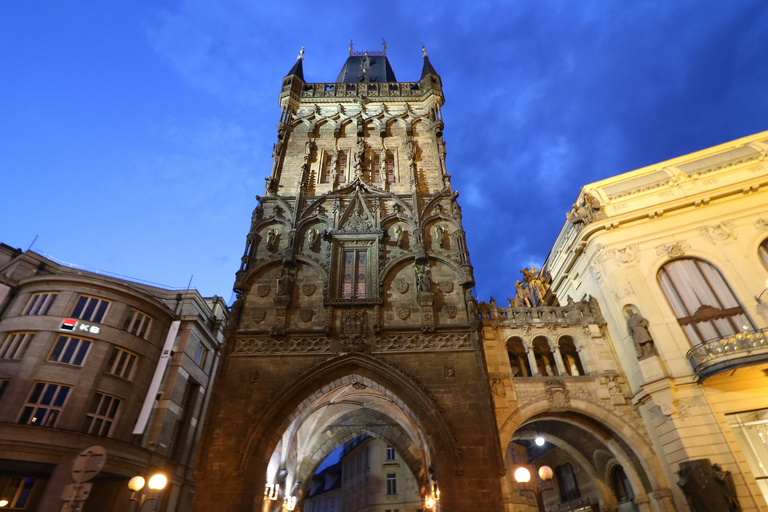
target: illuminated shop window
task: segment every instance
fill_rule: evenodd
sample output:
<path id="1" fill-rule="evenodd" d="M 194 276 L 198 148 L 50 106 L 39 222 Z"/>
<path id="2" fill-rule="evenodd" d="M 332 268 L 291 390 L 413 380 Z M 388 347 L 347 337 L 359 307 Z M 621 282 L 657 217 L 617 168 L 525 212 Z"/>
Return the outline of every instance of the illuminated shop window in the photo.
<path id="1" fill-rule="evenodd" d="M 718 270 L 713 266 L 701 260 L 686 258 L 672 261 L 664 265 L 659 271 L 657 278 L 663 292 L 674 312 L 678 321 L 692 345 L 696 346 L 707 341 L 723 338 L 754 327 L 730 288 Z"/>
<path id="2" fill-rule="evenodd" d="M 0 499 L 6 500 L 7 504 L 3 506 L 3 510 L 25 510 L 30 499 L 35 483 L 35 478 L 25 477 L 13 477 L 0 478 L 0 483 L 2 483 L 2 494 L 0 494 Z"/>
<path id="3" fill-rule="evenodd" d="M 123 330 L 142 338 L 149 334 L 149 329 L 152 322 L 151 318 L 135 309 L 130 309 L 123 324 Z"/>
<path id="4" fill-rule="evenodd" d="M 136 354 L 114 346 L 107 365 L 107 373 L 129 380 L 133 379 L 133 373 L 138 357 Z"/>
<path id="5" fill-rule="evenodd" d="M 64 385 L 54 383 L 36 382 L 25 405 L 19 418 L 18 423 L 45 427 L 54 427 L 57 419 L 62 410 L 71 387 Z"/>
<path id="6" fill-rule="evenodd" d="M 97 323 L 101 323 L 110 303 L 103 299 L 83 295 L 78 298 L 77 303 L 71 315 L 74 318 Z"/>
<path id="7" fill-rule="evenodd" d="M 14 360 L 18 360 L 22 358 L 34 334 L 33 332 L 13 332 L 8 334 L 4 340 L 0 345 L 0 359 Z"/>
<path id="8" fill-rule="evenodd" d="M 24 315 L 47 315 L 48 312 L 57 295 L 56 293 L 47 293 L 42 293 L 34 294 L 29 300 L 22 313 Z"/>
<path id="9" fill-rule="evenodd" d="M 727 415 L 728 422 L 735 435 L 741 449 L 746 458 L 751 471 L 763 496 L 766 505 L 768 505 L 768 409 L 759 410 Z"/>
<path id="10" fill-rule="evenodd" d="M 61 335 L 58 338 L 49 356 L 48 361 L 68 364 L 76 366 L 82 366 L 91 345 L 91 341 L 79 338 Z"/>

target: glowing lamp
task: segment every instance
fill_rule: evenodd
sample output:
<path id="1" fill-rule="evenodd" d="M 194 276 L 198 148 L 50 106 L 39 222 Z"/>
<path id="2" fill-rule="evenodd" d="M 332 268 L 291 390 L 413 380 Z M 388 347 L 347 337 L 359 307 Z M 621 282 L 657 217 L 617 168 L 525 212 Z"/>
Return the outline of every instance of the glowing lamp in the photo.
<path id="1" fill-rule="evenodd" d="M 7 499 L 0 499 L 0 507 L 6 507 L 8 504 L 9 503 Z"/>
<path id="2" fill-rule="evenodd" d="M 434 508 L 436 503 L 434 498 L 432 496 L 428 496 L 425 501 L 425 507 L 428 509 L 432 509 Z"/>
<path id="3" fill-rule="evenodd" d="M 149 481 L 148 484 L 149 489 L 156 490 L 162 490 L 167 484 L 167 479 L 165 475 L 159 473 L 152 476 Z"/>
<path id="4" fill-rule="evenodd" d="M 540 447 L 544 445 L 545 443 L 545 439 L 541 436 L 537 436 L 534 441 L 536 445 Z"/>
<path id="5" fill-rule="evenodd" d="M 521 483 L 526 483 L 530 481 L 531 475 L 529 470 L 524 467 L 520 467 L 514 471 L 514 478 L 516 482 Z"/>
<path id="6" fill-rule="evenodd" d="M 544 481 L 552 480 L 553 476 L 553 471 L 551 467 L 544 465 L 539 468 L 538 473 L 539 477 Z"/>
<path id="7" fill-rule="evenodd" d="M 297 498 L 294 496 L 289 496 L 284 499 L 284 506 L 285 510 L 290 511 L 296 510 L 295 509 Z"/>
<path id="8" fill-rule="evenodd" d="M 129 480 L 128 486 L 131 491 L 138 492 L 143 488 L 145 484 L 145 479 L 140 476 L 135 476 Z"/>

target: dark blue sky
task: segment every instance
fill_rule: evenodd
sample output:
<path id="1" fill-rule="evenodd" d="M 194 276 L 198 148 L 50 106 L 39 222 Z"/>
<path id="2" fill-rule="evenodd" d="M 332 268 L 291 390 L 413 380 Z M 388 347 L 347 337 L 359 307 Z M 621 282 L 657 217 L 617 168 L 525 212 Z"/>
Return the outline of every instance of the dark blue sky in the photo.
<path id="1" fill-rule="evenodd" d="M 589 1 L 428 2 L 347 3 L 223 1 L 92 3 L 5 2 L 0 9 L 0 169 L 4 205 L 0 241 L 25 250 L 38 234 L 34 249 L 83 266 L 183 288 L 189 280 L 204 294 L 229 296 L 257 194 L 262 194 L 279 114 L 277 100 L 282 76 L 290 69 L 302 44 L 306 44 L 305 79 L 333 82 L 345 60 L 350 37 L 358 49 L 378 49 L 384 36 L 393 70 L 400 81 L 418 80 L 422 62 L 420 45 L 423 41 L 444 84 L 448 167 L 462 207 L 480 298 L 511 296 L 521 268 L 543 262 L 581 185 L 768 129 L 768 71 L 764 63 L 768 41 L 768 2 L 742 0 L 730 2 L 669 1 L 623 2 Z"/>

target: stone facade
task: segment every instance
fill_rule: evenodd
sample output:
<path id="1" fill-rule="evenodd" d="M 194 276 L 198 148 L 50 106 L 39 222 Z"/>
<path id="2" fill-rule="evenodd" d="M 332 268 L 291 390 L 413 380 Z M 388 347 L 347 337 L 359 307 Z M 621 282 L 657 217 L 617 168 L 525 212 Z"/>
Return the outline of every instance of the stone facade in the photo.
<path id="1" fill-rule="evenodd" d="M 97 511 L 124 511 L 130 508 L 128 480 L 137 475 L 147 476 L 161 471 L 168 477 L 168 485 L 159 498 L 164 511 L 187 510 L 194 488 L 191 472 L 211 386 L 219 358 L 218 354 L 228 310 L 221 297 L 203 298 L 195 291 L 173 291 L 68 267 L 30 251 L 24 253 L 2 244 L 0 248 L 0 423 L 0 491 L 10 509 L 62 510 L 65 487 L 74 482 L 69 472 L 80 451 L 93 446 L 104 447 L 107 462 L 92 481 L 87 501 L 74 500 L 72 510 Z M 168 361 L 157 390 L 150 385 L 161 361 Z M 168 331 L 177 332 L 166 347 Z"/>

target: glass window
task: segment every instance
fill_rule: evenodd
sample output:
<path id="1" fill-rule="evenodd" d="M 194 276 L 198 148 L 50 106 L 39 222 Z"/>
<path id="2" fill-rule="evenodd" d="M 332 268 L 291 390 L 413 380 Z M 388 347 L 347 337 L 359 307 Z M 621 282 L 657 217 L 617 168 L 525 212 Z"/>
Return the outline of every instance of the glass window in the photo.
<path id="1" fill-rule="evenodd" d="M 768 409 L 759 410 L 727 415 L 728 421 L 747 460 L 750 469 L 756 480 L 765 501 L 768 505 Z"/>
<path id="2" fill-rule="evenodd" d="M 80 296 L 74 309 L 71 315 L 74 318 L 93 322 L 97 323 L 101 323 L 109 305 L 109 301 L 106 300 L 88 296 Z"/>
<path id="3" fill-rule="evenodd" d="M 723 277 L 715 267 L 703 261 L 695 259 L 679 259 L 666 264 L 659 271 L 657 278 L 662 290 L 686 335 L 693 346 L 712 340 L 726 337 L 754 327 Z"/>
<path id="4" fill-rule="evenodd" d="M 368 261 L 367 256 L 367 250 L 363 249 L 355 249 L 351 250 L 345 250 L 343 254 L 342 271 L 341 299 L 361 298 L 367 297 L 367 276 L 368 270 L 367 265 Z"/>
<path id="5" fill-rule="evenodd" d="M 194 361 L 199 367 L 203 368 L 207 359 L 209 351 L 201 342 L 198 346 L 195 354 Z"/>
<path id="6" fill-rule="evenodd" d="M 33 332 L 17 332 L 13 333 L 9 333 L 0 345 L 0 359 L 17 360 L 22 358 L 34 334 Z"/>
<path id="7" fill-rule="evenodd" d="M 0 379 L 0 399 L 2 399 L 2 396 L 10 381 L 9 379 Z"/>
<path id="8" fill-rule="evenodd" d="M 392 473 L 388 473 L 386 476 L 387 495 L 393 495 L 397 494 L 397 481 L 396 474 Z"/>
<path id="9" fill-rule="evenodd" d="M 347 159 L 345 151 L 339 151 L 338 159 L 337 164 L 337 171 L 336 180 L 338 184 L 346 183 L 346 169 Z"/>
<path id="10" fill-rule="evenodd" d="M 115 397 L 97 392 L 94 396 L 86 418 L 85 431 L 89 434 L 100 436 L 108 436 L 118 411 L 121 400 Z"/>
<path id="11" fill-rule="evenodd" d="M 135 309 L 130 309 L 123 324 L 123 330 L 142 338 L 144 338 L 148 333 L 151 322 L 151 318 Z"/>
<path id="12" fill-rule="evenodd" d="M 47 427 L 53 427 L 63 407 L 71 387 L 54 383 L 36 382 L 25 405 L 17 423 Z"/>
<path id="13" fill-rule="evenodd" d="M 768 269 L 768 238 L 760 244 L 758 251 L 762 262 L 765 268 Z"/>
<path id="14" fill-rule="evenodd" d="M 562 502 L 566 502 L 580 498 L 580 493 L 572 466 L 570 463 L 565 463 L 555 468 L 555 472 Z"/>
<path id="15" fill-rule="evenodd" d="M 46 315 L 57 295 L 56 293 L 51 293 L 48 292 L 42 293 L 35 294 L 31 297 L 22 313 L 24 315 Z"/>
<path id="16" fill-rule="evenodd" d="M 35 479 L 27 477 L 9 477 L 5 483 L 0 498 L 7 500 L 8 502 L 3 509 L 18 510 L 25 510 L 35 484 Z"/>
<path id="17" fill-rule="evenodd" d="M 391 152 L 387 152 L 385 161 L 386 169 L 387 183 L 395 183 L 395 173 L 394 156 Z"/>
<path id="18" fill-rule="evenodd" d="M 107 365 L 107 373 L 109 373 L 128 380 L 132 379 L 134 370 L 138 356 L 131 352 L 114 346 Z"/>
<path id="19" fill-rule="evenodd" d="M 374 183 L 380 183 L 381 181 L 380 162 L 381 158 L 379 154 L 373 153 L 372 163 L 370 173 L 371 171 L 372 180 L 370 180 Z"/>
<path id="20" fill-rule="evenodd" d="M 395 449 L 391 446 L 388 445 L 386 449 L 386 460 L 391 461 L 391 460 L 395 460 Z"/>
<path id="21" fill-rule="evenodd" d="M 57 340 L 49 356 L 48 361 L 57 362 L 78 366 L 82 365 L 91 345 L 91 341 L 83 339 L 60 335 Z"/>
<path id="22" fill-rule="evenodd" d="M 629 481 L 622 467 L 621 466 L 617 466 L 613 469 L 612 476 L 614 492 L 619 503 L 631 501 L 635 498 Z"/>

